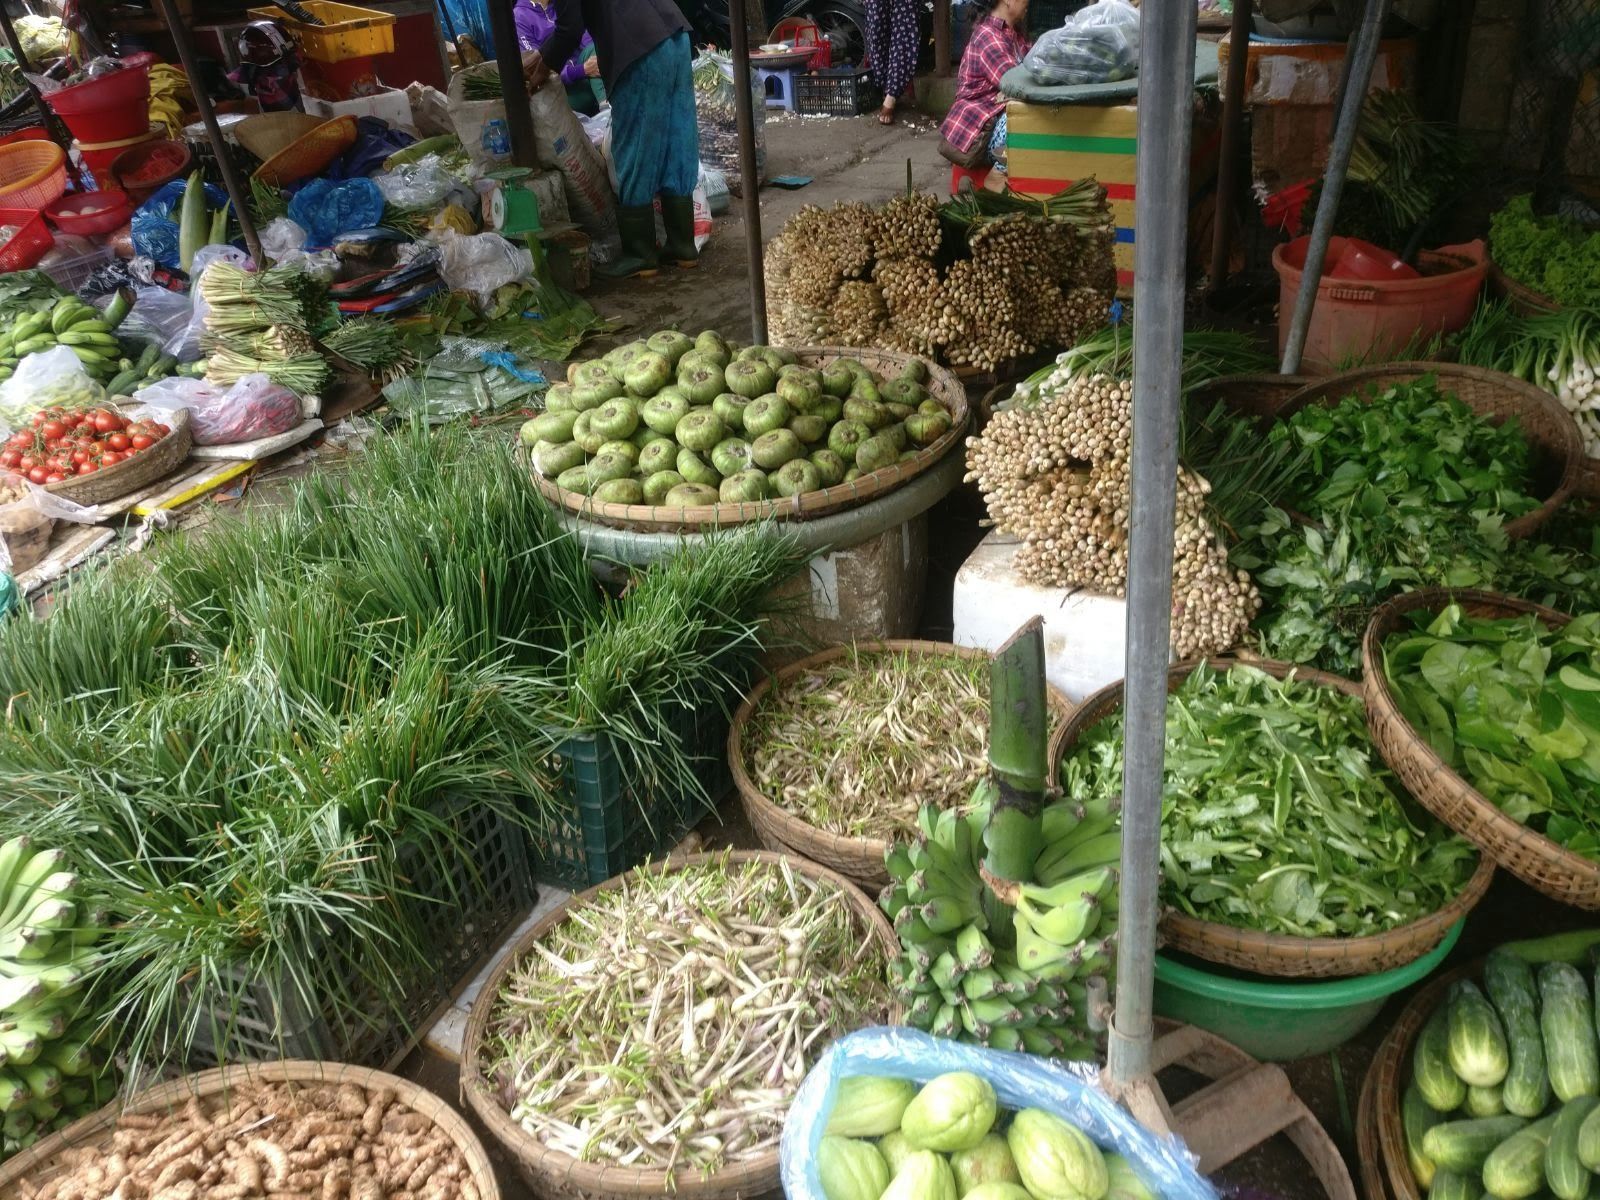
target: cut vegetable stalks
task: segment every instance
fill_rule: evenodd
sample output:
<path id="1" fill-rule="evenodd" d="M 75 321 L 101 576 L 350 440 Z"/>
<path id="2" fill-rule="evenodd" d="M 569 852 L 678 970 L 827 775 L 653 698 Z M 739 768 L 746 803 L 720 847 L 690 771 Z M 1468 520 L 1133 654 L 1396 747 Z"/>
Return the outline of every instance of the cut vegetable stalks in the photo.
<path id="1" fill-rule="evenodd" d="M 1567 308 L 1557 312 L 1519 316 L 1503 302 L 1490 302 L 1479 307 L 1471 324 L 1460 334 L 1460 362 L 1509 373 L 1555 395 L 1578 423 L 1588 456 L 1600 458 L 1600 311 L 1590 308 Z"/>

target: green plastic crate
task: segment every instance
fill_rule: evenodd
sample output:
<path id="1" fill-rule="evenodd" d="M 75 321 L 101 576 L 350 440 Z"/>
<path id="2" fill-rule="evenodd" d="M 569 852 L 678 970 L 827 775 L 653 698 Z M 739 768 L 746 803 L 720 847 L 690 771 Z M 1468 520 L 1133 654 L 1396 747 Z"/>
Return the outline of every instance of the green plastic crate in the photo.
<path id="1" fill-rule="evenodd" d="M 625 776 L 608 734 L 575 736 L 567 741 L 554 765 L 560 770 L 565 790 L 561 814 L 534 835 L 530 855 L 535 880 L 575 892 L 599 884 L 669 850 L 704 814 L 703 801 L 692 795 L 648 795 Z M 695 773 L 706 796 L 715 802 L 732 786 L 724 751 L 731 717 L 715 704 L 692 710 L 682 710 L 670 720 L 672 730 L 695 760 Z"/>

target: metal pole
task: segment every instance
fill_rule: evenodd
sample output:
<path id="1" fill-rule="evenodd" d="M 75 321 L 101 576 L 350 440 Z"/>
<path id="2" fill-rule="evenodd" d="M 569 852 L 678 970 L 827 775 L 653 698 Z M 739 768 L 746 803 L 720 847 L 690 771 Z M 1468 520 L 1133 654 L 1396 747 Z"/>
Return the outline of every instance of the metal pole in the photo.
<path id="1" fill-rule="evenodd" d="M 1362 21 L 1347 57 L 1348 72 L 1341 99 L 1336 128 L 1304 264 L 1300 286 L 1279 372 L 1291 376 L 1299 371 L 1307 333 L 1332 232 L 1347 175 L 1348 166 L 1362 110 L 1379 47 L 1382 27 L 1389 8 L 1389 0 L 1367 0 Z"/>
<path id="2" fill-rule="evenodd" d="M 41 117 L 41 121 L 53 141 L 68 153 L 68 167 L 82 190 L 93 190 L 94 183 L 86 168 L 73 164 L 70 157 L 71 135 L 54 111 L 48 107 L 39 90 L 29 76 L 38 72 L 24 51 L 8 11 L 0 3 L 0 27 L 22 75 L 24 84 Z"/>
<path id="3" fill-rule="evenodd" d="M 504 102 L 513 163 L 518 166 L 532 168 L 536 166 L 534 129 L 511 0 L 488 0 L 488 12 Z M 548 64 L 558 87 L 562 63 Z"/>
<path id="4" fill-rule="evenodd" d="M 157 0 L 162 17 L 167 26 L 184 71 L 191 84 L 196 106 L 202 118 L 213 153 L 218 163 L 235 218 L 239 223 L 247 249 L 256 263 L 264 268 L 265 259 L 249 208 L 250 193 L 241 179 L 218 123 L 211 99 L 200 82 L 202 78 L 190 39 L 190 31 L 177 11 L 173 0 Z"/>
<path id="5" fill-rule="evenodd" d="M 764 273 L 764 255 L 759 206 L 759 175 L 756 156 L 748 32 L 741 0 L 729 0 L 731 57 L 734 79 L 742 197 L 746 238 L 750 294 L 752 342 L 761 346 L 768 342 L 768 328 Z"/>
<path id="6" fill-rule="evenodd" d="M 1109 1066 L 1113 1083 L 1125 1087 L 1148 1074 L 1153 1036 L 1152 1002 L 1168 664 L 1184 304 L 1188 186 L 1192 124 L 1196 5 L 1180 2 L 1142 4 L 1135 222 L 1141 233 L 1135 256 L 1135 290 L 1132 468 L 1125 700 L 1123 837 L 1116 1008 L 1109 1035 Z"/>
<path id="7" fill-rule="evenodd" d="M 1222 287 L 1227 277 L 1231 234 L 1231 225 L 1241 173 L 1244 117 L 1244 103 L 1251 24 L 1252 0 L 1234 0 L 1229 37 L 1230 54 L 1223 99 L 1224 103 L 1216 190 L 1213 245 L 1209 276 L 1209 290 L 1214 293 Z"/>

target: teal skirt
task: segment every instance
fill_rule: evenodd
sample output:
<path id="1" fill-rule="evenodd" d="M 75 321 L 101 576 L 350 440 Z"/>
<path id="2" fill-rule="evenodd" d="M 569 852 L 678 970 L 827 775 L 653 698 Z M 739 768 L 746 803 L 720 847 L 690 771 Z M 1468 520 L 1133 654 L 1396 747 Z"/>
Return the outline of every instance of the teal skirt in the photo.
<path id="1" fill-rule="evenodd" d="M 620 204 L 625 207 L 651 206 L 658 193 L 680 196 L 692 195 L 699 174 L 698 137 L 689 35 L 681 30 L 628 67 L 609 90 L 612 109 L 612 153 L 618 180 Z"/>

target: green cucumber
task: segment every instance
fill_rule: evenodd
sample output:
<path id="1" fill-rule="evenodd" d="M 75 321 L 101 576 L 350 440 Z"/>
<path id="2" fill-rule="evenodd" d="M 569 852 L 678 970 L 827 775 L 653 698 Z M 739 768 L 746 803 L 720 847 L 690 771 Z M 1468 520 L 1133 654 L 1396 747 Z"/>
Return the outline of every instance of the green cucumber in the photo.
<path id="1" fill-rule="evenodd" d="M 1484 1189 L 1498 1200 L 1523 1200 L 1539 1192 L 1544 1183 L 1544 1166 L 1545 1154 L 1557 1116 L 1552 1115 L 1527 1125 L 1495 1147 L 1484 1161 L 1482 1175 Z"/>
<path id="2" fill-rule="evenodd" d="M 1465 1100 L 1467 1086 L 1455 1073 L 1449 1062 L 1449 1036 L 1447 1006 L 1442 1004 L 1428 1020 L 1418 1037 L 1413 1054 L 1413 1078 L 1422 1096 L 1432 1108 L 1441 1113 L 1450 1113 L 1461 1107 Z"/>
<path id="3" fill-rule="evenodd" d="M 1590 1190 L 1591 1174 L 1579 1158 L 1578 1145 L 1581 1128 L 1590 1114 L 1600 1107 L 1600 1099 L 1581 1095 L 1564 1105 L 1557 1115 L 1545 1153 L 1544 1170 L 1547 1187 L 1561 1200 L 1585 1200 Z"/>
<path id="4" fill-rule="evenodd" d="M 1564 962 L 1575 965 L 1586 961 L 1592 948 L 1600 944 L 1600 929 L 1581 930 L 1507 943 L 1499 947 L 1497 952 L 1503 952 L 1531 964 L 1541 964 L 1549 962 Z"/>
<path id="5" fill-rule="evenodd" d="M 1469 1175 L 1441 1169 L 1435 1174 L 1427 1193 L 1429 1200 L 1478 1200 L 1481 1189 L 1476 1175 Z"/>
<path id="6" fill-rule="evenodd" d="M 1583 1165 L 1592 1171 L 1600 1170 L 1600 1110 L 1596 1110 L 1583 1120 L 1578 1132 L 1577 1145 L 1578 1158 Z"/>
<path id="7" fill-rule="evenodd" d="M 1405 1088 L 1401 1106 L 1402 1128 L 1408 1161 L 1418 1187 L 1426 1190 L 1431 1184 L 1436 1171 L 1435 1165 L 1422 1149 L 1423 1139 L 1428 1130 L 1442 1121 L 1442 1116 L 1427 1103 L 1414 1083 Z"/>
<path id="8" fill-rule="evenodd" d="M 1498 1086 L 1509 1069 L 1509 1057 L 1504 1031 L 1497 1014 L 1476 984 L 1461 979 L 1451 986 L 1446 1003 L 1448 1019 L 1448 1052 L 1450 1065 L 1458 1077 L 1470 1086 L 1485 1088 Z"/>
<path id="9" fill-rule="evenodd" d="M 1443 1122 L 1428 1129 L 1422 1139 L 1423 1153 L 1434 1163 L 1436 1170 L 1449 1170 L 1461 1173 L 1476 1173 L 1493 1151 L 1506 1140 L 1526 1128 L 1529 1124 L 1522 1118 L 1510 1114 L 1502 1116 Z"/>
<path id="10" fill-rule="evenodd" d="M 1600 1095 L 1600 1053 L 1588 990 L 1580 971 L 1568 964 L 1553 962 L 1542 965 L 1536 975 L 1541 1003 L 1540 1021 L 1547 1071 L 1554 1094 L 1563 1103 L 1581 1095 Z"/>
<path id="11" fill-rule="evenodd" d="M 160 356 L 160 347 L 154 343 L 148 343 L 134 364 L 135 368 L 141 372 L 147 371 Z"/>
<path id="12" fill-rule="evenodd" d="M 1492 952 L 1485 962 L 1483 981 L 1488 996 L 1499 1014 L 1506 1036 L 1510 1065 L 1502 1085 L 1502 1099 L 1507 1111 L 1532 1119 L 1543 1114 L 1550 1102 L 1550 1089 L 1538 1016 L 1538 998 L 1533 969 L 1526 961 L 1502 947 Z"/>
<path id="13" fill-rule="evenodd" d="M 1472 1117 L 1490 1117 L 1500 1115 L 1507 1112 L 1503 1099 L 1502 1087 L 1481 1087 L 1469 1084 L 1464 1107 L 1465 1112 Z"/>

